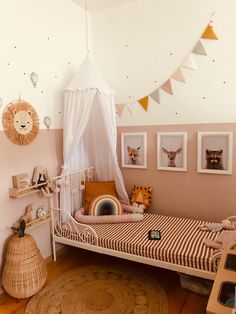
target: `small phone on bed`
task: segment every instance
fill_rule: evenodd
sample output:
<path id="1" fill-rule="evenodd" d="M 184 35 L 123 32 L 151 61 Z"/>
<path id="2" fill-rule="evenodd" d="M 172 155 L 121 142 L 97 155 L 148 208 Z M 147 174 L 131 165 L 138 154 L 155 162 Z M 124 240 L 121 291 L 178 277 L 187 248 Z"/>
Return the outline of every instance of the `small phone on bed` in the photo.
<path id="1" fill-rule="evenodd" d="M 160 240 L 161 238 L 161 234 L 160 230 L 149 230 L 148 232 L 148 236 L 149 240 Z"/>

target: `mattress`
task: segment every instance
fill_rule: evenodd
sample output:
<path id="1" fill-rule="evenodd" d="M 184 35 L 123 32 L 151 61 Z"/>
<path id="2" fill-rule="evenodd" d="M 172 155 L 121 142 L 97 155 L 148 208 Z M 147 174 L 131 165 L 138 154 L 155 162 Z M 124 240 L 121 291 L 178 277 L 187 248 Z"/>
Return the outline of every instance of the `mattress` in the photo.
<path id="1" fill-rule="evenodd" d="M 214 240 L 219 234 L 219 232 L 208 232 L 199 230 L 198 225 L 207 222 L 191 219 L 160 215 L 145 213 L 143 220 L 139 222 L 125 223 L 93 224 L 90 225 L 96 232 L 98 236 L 98 245 L 102 247 L 114 250 L 149 258 L 163 261 L 180 265 L 212 272 L 216 271 L 211 259 L 213 250 L 204 244 L 204 239 L 209 239 Z M 148 240 L 148 231 L 152 229 L 161 231 L 161 240 Z"/>

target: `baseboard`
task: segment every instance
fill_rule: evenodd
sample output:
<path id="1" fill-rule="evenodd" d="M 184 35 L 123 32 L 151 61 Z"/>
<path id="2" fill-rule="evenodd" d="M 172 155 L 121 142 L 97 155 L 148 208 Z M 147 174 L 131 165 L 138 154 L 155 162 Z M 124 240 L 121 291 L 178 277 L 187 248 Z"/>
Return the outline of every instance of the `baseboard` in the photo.
<path id="1" fill-rule="evenodd" d="M 57 257 L 58 257 L 63 254 L 67 252 L 69 250 L 69 246 L 66 246 L 66 245 L 62 247 L 57 250 L 56 253 Z M 51 255 L 49 256 L 44 259 L 46 263 L 47 264 L 51 262 L 53 262 L 53 255 Z"/>

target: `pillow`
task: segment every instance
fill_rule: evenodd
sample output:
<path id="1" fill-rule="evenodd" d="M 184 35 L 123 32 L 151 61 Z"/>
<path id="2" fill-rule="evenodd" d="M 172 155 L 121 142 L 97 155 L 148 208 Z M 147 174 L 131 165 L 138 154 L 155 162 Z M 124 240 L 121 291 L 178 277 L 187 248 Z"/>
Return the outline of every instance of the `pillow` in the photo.
<path id="1" fill-rule="evenodd" d="M 134 185 L 131 192 L 130 201 L 131 205 L 134 206 L 140 207 L 144 209 L 146 209 L 150 206 L 151 202 L 151 194 L 152 188 L 150 187 L 136 186 Z"/>
<path id="2" fill-rule="evenodd" d="M 82 209 L 78 209 L 75 213 L 75 220 L 76 220 L 81 223 L 88 224 L 98 224 L 111 223 L 134 222 L 138 222 L 143 220 L 144 216 L 141 214 L 137 214 L 117 215 L 110 215 L 96 216 L 84 215 L 84 208 L 80 208 Z"/>
<path id="3" fill-rule="evenodd" d="M 116 190 L 115 181 L 86 181 L 85 186 L 84 201 L 84 205 L 85 213 L 89 214 L 88 213 L 89 206 L 92 200 L 98 196 L 105 195 L 103 194 L 108 194 L 113 196 L 116 197 L 118 196 Z"/>
<path id="4" fill-rule="evenodd" d="M 89 207 L 89 215 L 93 216 L 112 215 L 119 215 L 123 214 L 123 212 L 121 204 L 117 198 L 111 195 L 101 195 L 92 200 Z"/>

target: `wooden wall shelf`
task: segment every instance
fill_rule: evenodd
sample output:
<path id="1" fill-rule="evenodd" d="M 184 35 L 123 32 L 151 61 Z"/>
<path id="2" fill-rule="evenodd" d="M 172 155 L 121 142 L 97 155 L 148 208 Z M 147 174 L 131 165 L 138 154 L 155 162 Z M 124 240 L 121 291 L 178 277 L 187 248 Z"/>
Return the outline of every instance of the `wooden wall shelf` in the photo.
<path id="1" fill-rule="evenodd" d="M 32 185 L 23 189 L 11 188 L 9 188 L 9 197 L 12 198 L 20 198 L 28 196 L 34 194 L 38 194 L 36 193 L 40 192 L 40 187 L 44 187 L 45 185 L 45 183 L 40 183 L 42 184 L 38 184 Z"/>
<path id="2" fill-rule="evenodd" d="M 9 188 L 9 197 L 12 198 L 17 199 L 29 196 L 35 194 L 37 194 L 41 192 L 40 187 L 45 187 L 45 183 L 41 183 L 39 184 L 31 185 L 27 187 L 20 189 L 14 188 L 16 187 Z M 48 205 L 49 213 L 45 216 L 38 218 L 34 218 L 31 222 L 27 223 L 26 222 L 26 226 L 25 230 L 28 231 L 33 229 L 39 226 L 40 225 L 45 223 L 51 220 L 50 209 L 50 203 L 48 200 Z M 16 230 L 13 231 L 16 232 Z"/>
<path id="3" fill-rule="evenodd" d="M 43 224 L 48 221 L 51 220 L 51 216 L 49 213 L 46 217 L 42 217 L 33 219 L 32 221 L 26 224 L 26 231 L 29 231 L 37 227 L 42 224 Z"/>
<path id="4" fill-rule="evenodd" d="M 25 197 L 30 195 L 37 194 L 40 190 L 34 188 L 25 190 L 19 190 L 15 188 L 9 188 L 9 197 L 12 198 L 16 198 L 16 199 Z"/>

